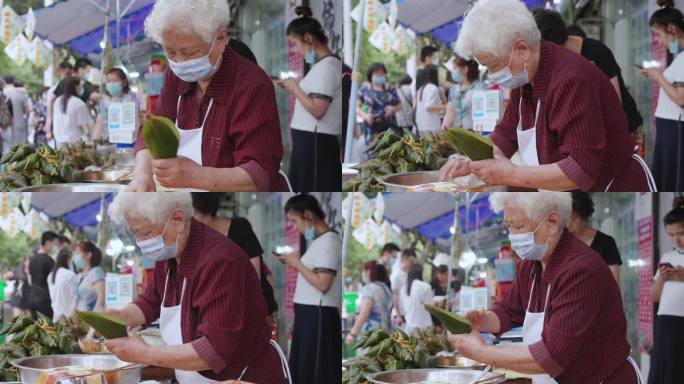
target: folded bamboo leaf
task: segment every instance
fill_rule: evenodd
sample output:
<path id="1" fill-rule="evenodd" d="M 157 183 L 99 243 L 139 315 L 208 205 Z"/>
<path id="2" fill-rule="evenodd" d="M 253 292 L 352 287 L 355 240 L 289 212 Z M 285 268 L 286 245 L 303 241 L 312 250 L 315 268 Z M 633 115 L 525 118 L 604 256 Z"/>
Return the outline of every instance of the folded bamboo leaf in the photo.
<path id="1" fill-rule="evenodd" d="M 438 318 L 442 323 L 447 330 L 453 334 L 458 334 L 469 333 L 472 329 L 469 321 L 468 320 L 434 305 L 424 304 L 426 310 L 431 314 Z"/>
<path id="2" fill-rule="evenodd" d="M 114 317 L 104 313 L 85 311 L 78 311 L 76 312 L 78 319 L 79 319 L 93 328 L 105 338 L 110 339 L 125 337 L 127 336 L 126 326 L 123 320 Z"/>

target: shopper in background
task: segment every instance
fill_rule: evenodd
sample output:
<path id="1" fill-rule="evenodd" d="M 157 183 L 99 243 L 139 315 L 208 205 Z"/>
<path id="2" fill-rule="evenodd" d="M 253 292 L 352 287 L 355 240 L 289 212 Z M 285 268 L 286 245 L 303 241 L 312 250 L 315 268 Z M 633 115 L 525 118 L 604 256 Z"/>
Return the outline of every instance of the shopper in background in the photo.
<path id="1" fill-rule="evenodd" d="M 435 270 L 433 281 L 431 282 L 431 286 L 433 294 L 435 298 L 440 297 L 444 298 L 444 300 L 436 301 L 435 299 L 435 305 L 440 306 L 438 307 L 446 308 L 447 301 L 448 287 L 448 265 L 439 265 Z M 435 326 L 441 326 L 441 321 L 436 317 L 431 314 L 432 321 Z"/>
<path id="2" fill-rule="evenodd" d="M 390 243 L 385 244 L 381 250 L 379 259 L 377 264 L 383 265 L 386 269 L 388 271 L 392 273 L 397 269 L 400 261 L 399 254 L 401 250 L 395 243 Z"/>
<path id="3" fill-rule="evenodd" d="M 12 308 L 12 316 L 15 317 L 24 314 L 30 316 L 30 288 L 28 274 L 29 258 L 26 257 L 4 277 L 6 280 L 10 280 L 14 282 L 14 289 L 10 299 L 10 304 Z"/>
<path id="4" fill-rule="evenodd" d="M 100 102 L 100 112 L 97 117 L 92 136 L 93 141 L 103 140 L 109 138 L 108 125 L 109 114 L 108 111 L 111 104 L 116 103 L 134 103 L 136 107 L 136 115 L 139 116 L 141 109 L 140 103 L 136 95 L 132 92 L 130 84 L 126 74 L 121 68 L 112 68 L 106 72 L 106 82 L 105 87 L 106 93 Z"/>
<path id="5" fill-rule="evenodd" d="M 414 103 L 412 92 L 412 79 L 409 75 L 405 75 L 399 80 L 397 92 L 400 101 L 401 109 L 395 114 L 398 128 L 403 132 L 405 130 L 412 131 L 414 125 L 415 111 L 413 107 Z"/>
<path id="6" fill-rule="evenodd" d="M 561 15 L 554 10 L 539 8 L 532 12 L 541 34 L 542 39 L 564 47 L 584 57 L 596 65 L 609 79 L 621 100 L 623 110 L 627 118 L 629 133 L 635 132 L 643 123 L 643 119 L 637 108 L 636 103 L 625 85 L 620 68 L 611 50 L 600 41 L 585 37 L 571 35 Z"/>
<path id="7" fill-rule="evenodd" d="M 64 144 L 73 144 L 85 138 L 89 139 L 91 131 L 91 120 L 87 105 L 78 95 L 81 93 L 83 87 L 80 80 L 76 77 L 71 77 L 64 80 L 64 93 L 56 99 L 53 119 L 53 131 L 47 136 L 53 136 L 56 142 L 58 148 Z"/>
<path id="8" fill-rule="evenodd" d="M 400 291 L 400 305 L 404 314 L 406 323 L 404 328 L 405 332 L 410 334 L 415 330 L 423 331 L 433 325 L 432 318 L 425 308 L 423 304 L 433 304 L 434 296 L 430 284 L 426 283 L 422 281 L 422 267 L 418 265 L 413 265 L 409 271 L 407 277 L 407 283 Z"/>
<path id="9" fill-rule="evenodd" d="M 31 101 L 26 91 L 16 87 L 16 78 L 9 74 L 4 76 L 5 85 L 3 91 L 4 94 L 12 105 L 12 111 L 14 119 L 12 127 L 5 132 L 10 136 L 4 138 L 4 142 L 7 147 L 11 147 L 18 144 L 22 144 L 27 142 L 29 113 L 31 112 Z"/>
<path id="10" fill-rule="evenodd" d="M 47 112 L 46 121 L 44 129 L 46 136 L 46 138 L 49 142 L 52 138 L 54 111 L 54 103 L 57 97 L 62 94 L 63 90 L 60 88 L 60 95 L 55 94 L 57 90 L 61 85 L 63 87 L 62 81 L 68 77 L 73 76 L 74 67 L 69 62 L 65 61 L 60 63 L 57 70 L 58 82 L 49 89 L 46 102 L 47 102 Z"/>
<path id="11" fill-rule="evenodd" d="M 339 383 L 341 379 L 342 348 L 340 311 L 342 303 L 342 280 L 341 237 L 325 223 L 325 215 L 318 201 L 312 195 L 300 194 L 289 199 L 284 208 L 287 218 L 307 241 L 308 248 L 301 258 L 296 254 L 283 255 L 277 256 L 281 262 L 295 269 L 298 275 L 295 293 L 293 301 L 295 314 L 289 362 L 293 383 Z"/>
<path id="12" fill-rule="evenodd" d="M 656 120 L 656 134 L 655 147 L 653 153 L 653 171 L 655 180 L 659 190 L 664 191 L 684 191 L 684 129 L 682 111 L 684 107 L 684 33 L 684 15 L 679 9 L 675 8 L 673 0 L 659 0 L 658 5 L 663 6 L 651 16 L 650 22 L 651 30 L 660 44 L 667 47 L 669 51 L 674 57 L 673 61 L 663 72 L 661 68 L 642 69 L 641 73 L 657 83 L 660 87 L 657 106 L 655 114 Z"/>
<path id="13" fill-rule="evenodd" d="M 377 328 L 381 328 L 389 333 L 391 328 L 392 295 L 389 285 L 389 280 L 386 268 L 375 261 L 368 261 L 363 265 L 362 278 L 364 285 L 360 293 L 361 299 L 361 306 L 357 317 L 349 333 L 345 339 L 345 343 L 351 347 L 357 337 Z"/>
<path id="14" fill-rule="evenodd" d="M 450 99 L 442 124 L 442 129 L 447 129 L 456 127 L 460 128 L 473 129 L 472 108 L 472 103 L 474 92 L 487 90 L 486 84 L 479 79 L 479 64 L 473 60 L 466 60 L 458 56 L 454 56 L 453 61 L 454 72 L 452 72 L 452 80 L 456 85 L 449 90 Z"/>
<path id="15" fill-rule="evenodd" d="M 61 236 L 60 239 L 61 246 L 61 250 L 73 251 L 72 250 L 72 244 L 70 239 L 66 236 Z"/>
<path id="16" fill-rule="evenodd" d="M 194 211 L 193 217 L 198 221 L 212 228 L 222 234 L 226 236 L 238 245 L 245 253 L 249 259 L 258 277 L 263 295 L 267 305 L 267 312 L 271 318 L 269 322 L 277 319 L 277 315 L 278 305 L 274 297 L 273 287 L 268 281 L 266 275 L 265 265 L 262 257 L 263 253 L 263 249 L 256 234 L 254 232 L 250 223 L 247 219 L 239 217 L 232 218 L 228 218 L 217 216 L 220 205 L 218 193 L 202 192 L 191 193 Z"/>
<path id="17" fill-rule="evenodd" d="M 79 272 L 77 284 L 77 292 L 76 305 L 78 310 L 83 311 L 93 311 L 102 312 L 106 309 L 105 296 L 105 281 L 106 275 L 104 271 L 101 267 L 102 258 L 102 254 L 100 250 L 96 245 L 89 241 L 85 241 L 77 246 L 74 254 L 73 261 L 76 268 Z"/>
<path id="18" fill-rule="evenodd" d="M 682 368 L 682 359 L 684 355 L 684 196 L 678 196 L 673 203 L 673 209 L 664 218 L 665 231 L 672 241 L 675 249 L 662 255 L 654 279 L 654 283 L 651 289 L 651 296 L 654 303 L 659 303 L 654 330 L 653 347 L 651 351 L 650 368 L 648 380 L 648 384 L 673 384 L 684 383 L 684 372 Z"/>
<path id="19" fill-rule="evenodd" d="M 572 192 L 572 214 L 570 223 L 568 227 L 571 233 L 593 249 L 601 256 L 608 265 L 616 281 L 619 283 L 620 266 L 623 264 L 614 238 L 592 227 L 588 222 L 594 211 L 594 204 L 590 194 L 583 192 Z"/>
<path id="20" fill-rule="evenodd" d="M 361 87 L 358 94 L 359 98 L 356 111 L 358 116 L 363 119 L 363 131 L 367 143 L 371 143 L 375 136 L 391 128 L 401 135 L 401 132 L 397 129 L 395 114 L 402 109 L 401 102 L 396 88 L 389 83 L 387 77 L 387 70 L 384 64 L 380 63 L 372 63 L 367 70 L 367 78 L 368 82 Z"/>
<path id="21" fill-rule="evenodd" d="M 58 255 L 52 271 L 48 279 L 48 285 L 53 313 L 52 319 L 56 322 L 63 316 L 67 318 L 71 317 L 76 305 L 74 293 L 74 289 L 76 274 L 71 270 L 72 262 L 72 256 L 71 251 L 61 250 Z"/>
<path id="22" fill-rule="evenodd" d="M 406 249 L 402 252 L 397 267 L 399 268 L 393 268 L 391 274 L 390 278 L 392 294 L 393 308 L 393 315 L 394 323 L 399 326 L 405 324 L 405 311 L 401 308 L 400 297 L 400 293 L 402 289 L 406 284 L 408 279 L 408 272 L 415 263 L 416 261 L 416 252 L 412 249 Z"/>
<path id="23" fill-rule="evenodd" d="M 342 133 L 342 62 L 339 57 L 335 56 L 328 46 L 329 40 L 320 22 L 312 16 L 312 10 L 305 6 L 298 6 L 295 11 L 300 17 L 293 20 L 288 26 L 287 33 L 290 43 L 311 68 L 305 77 L 300 80 L 290 78 L 276 81 L 279 86 L 285 89 L 297 99 L 291 124 L 292 142 L 292 154 L 288 174 L 294 190 L 300 192 L 325 191 L 339 191 L 341 187 L 341 169 L 339 137 Z"/>
<path id="24" fill-rule="evenodd" d="M 427 65 L 424 70 L 424 80 L 416 95 L 416 125 L 418 132 L 421 136 L 425 136 L 437 133 L 441 127 L 441 118 L 447 108 L 440 92 L 438 73 L 438 67 L 434 65 Z"/>
<path id="25" fill-rule="evenodd" d="M 653 191 L 655 187 L 647 165 L 642 158 L 634 154 L 635 143 L 630 137 L 620 101 L 608 78 L 594 65 L 569 50 L 541 40 L 541 35 L 532 15 L 524 3 L 517 0 L 479 0 L 466 15 L 456 45 L 456 51 L 464 58 L 474 58 L 490 70 L 488 78 L 506 89 L 512 89 L 511 99 L 502 118 L 490 136 L 494 144 L 494 158 L 480 162 L 454 157 L 442 169 L 440 180 L 444 181 L 472 174 L 487 184 L 561 191 L 573 190 L 592 191 Z M 523 164 L 513 164 L 510 159 L 517 151 L 521 154 Z"/>
<path id="26" fill-rule="evenodd" d="M 420 54 L 419 67 L 416 73 L 416 83 L 415 90 L 417 90 L 423 86 L 425 78 L 425 74 L 424 70 L 427 66 L 432 65 L 439 66 L 440 62 L 439 48 L 429 45 L 422 48 Z"/>
<path id="27" fill-rule="evenodd" d="M 48 317 L 52 319 L 53 313 L 48 285 L 48 276 L 52 272 L 55 262 L 53 258 L 59 251 L 61 246 L 60 241 L 60 236 L 52 231 L 46 231 L 41 236 L 41 244 L 36 254 L 30 258 L 28 267 L 30 288 L 29 303 L 32 317 L 35 321 L 38 312 Z"/>

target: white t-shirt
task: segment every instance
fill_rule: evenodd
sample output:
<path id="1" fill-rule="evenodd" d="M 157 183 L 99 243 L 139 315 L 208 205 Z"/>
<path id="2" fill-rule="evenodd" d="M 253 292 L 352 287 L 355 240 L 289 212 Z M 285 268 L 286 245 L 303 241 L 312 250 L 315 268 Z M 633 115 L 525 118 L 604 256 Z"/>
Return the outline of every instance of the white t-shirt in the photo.
<path id="1" fill-rule="evenodd" d="M 659 89 L 659 94 L 655 117 L 670 120 L 679 120 L 682 110 L 666 93 L 662 87 Z M 663 73 L 668 82 L 672 84 L 676 82 L 684 82 L 684 52 L 677 55 L 671 64 Z"/>
<path id="2" fill-rule="evenodd" d="M 316 95 L 330 101 L 330 105 L 326 113 L 322 119 L 318 120 L 305 109 L 302 103 L 298 99 L 296 102 L 291 127 L 298 130 L 312 132 L 315 130 L 319 133 L 339 136 L 342 132 L 342 63 L 339 58 L 332 56 L 328 56 L 318 61 L 301 81 L 299 85 L 302 90 L 309 95 Z"/>
<path id="3" fill-rule="evenodd" d="M 324 294 L 316 288 L 311 285 L 301 274 L 298 275 L 295 293 L 293 302 L 299 304 L 321 306 L 334 307 L 340 309 L 342 304 L 342 283 L 341 246 L 342 242 L 340 236 L 336 233 L 331 231 L 322 234 L 315 238 L 311 243 L 305 254 L 301 257 L 301 261 L 307 268 L 315 271 L 318 269 L 328 270 L 336 274 L 335 275 L 332 285 L 328 291 Z"/>
<path id="4" fill-rule="evenodd" d="M 74 294 L 76 281 L 76 274 L 71 270 L 63 268 L 59 268 L 56 273 L 54 284 L 52 273 L 48 274 L 48 286 L 53 312 L 53 321 L 57 321 L 62 315 L 68 316 L 69 312 L 74 306 L 75 302 L 75 298 Z"/>
<path id="5" fill-rule="evenodd" d="M 397 257 L 397 261 L 395 263 L 390 276 L 390 280 L 392 292 L 397 294 L 398 297 L 401 289 L 406 285 L 407 279 L 407 273 L 401 270 L 399 261 L 400 257 Z M 397 308 L 392 308 L 392 316 L 397 316 L 398 312 Z M 405 314 L 402 308 L 400 313 Z M 398 304 L 400 308 L 402 303 L 398 302 Z"/>
<path id="6" fill-rule="evenodd" d="M 68 100 L 66 113 L 63 111 L 62 102 L 64 96 L 61 96 L 56 99 L 54 106 L 53 127 L 53 134 L 58 144 L 67 143 L 74 143 L 81 139 L 84 133 L 83 129 L 88 127 L 90 123 L 90 117 L 87 106 L 80 98 L 72 96 Z"/>
<path id="7" fill-rule="evenodd" d="M 425 309 L 423 304 L 433 304 L 433 292 L 429 284 L 419 280 L 414 280 L 411 287 L 411 292 L 410 297 L 407 293 L 408 284 L 400 290 L 400 303 L 406 322 L 405 332 L 410 333 L 416 329 L 423 330 L 433 325 L 432 320 L 429 314 Z"/>
<path id="8" fill-rule="evenodd" d="M 438 106 L 442 104 L 439 94 L 439 88 L 433 84 L 429 83 L 423 89 L 421 98 L 421 91 L 417 91 L 416 125 L 419 132 L 432 132 L 439 131 L 441 127 L 441 117 L 439 113 L 434 112 L 430 112 L 426 109 L 429 107 Z"/>
<path id="9" fill-rule="evenodd" d="M 658 315 L 667 315 L 684 317 L 684 281 L 666 281 L 663 287 L 659 303 Z M 684 255 L 674 251 L 663 254 L 660 263 L 669 262 L 675 267 L 684 267 Z M 659 270 L 655 275 L 654 280 L 659 277 Z"/>

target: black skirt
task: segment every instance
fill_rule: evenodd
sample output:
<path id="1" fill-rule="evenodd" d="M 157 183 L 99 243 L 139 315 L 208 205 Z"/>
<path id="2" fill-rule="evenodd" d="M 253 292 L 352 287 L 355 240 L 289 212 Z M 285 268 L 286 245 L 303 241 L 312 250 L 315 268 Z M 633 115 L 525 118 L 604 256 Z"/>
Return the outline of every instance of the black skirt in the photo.
<path id="1" fill-rule="evenodd" d="M 292 129 L 292 153 L 290 162 L 289 179 L 295 192 L 339 192 L 342 188 L 342 181 L 339 139 L 335 136 Z"/>
<path id="2" fill-rule="evenodd" d="M 654 334 L 654 341 L 653 348 L 650 354 L 650 370 L 648 380 L 648 384 L 679 384 L 684 383 L 684 317 L 675 316 L 657 315 L 656 320 Z"/>
<path id="3" fill-rule="evenodd" d="M 656 141 L 654 150 L 652 171 L 659 192 L 667 192 L 684 191 L 684 121 L 680 125 L 680 121 L 656 118 Z"/>
<path id="4" fill-rule="evenodd" d="M 338 309 L 333 307 L 294 304 L 295 317 L 289 363 L 293 384 L 324 384 L 341 382 L 342 343 L 341 334 L 341 320 Z"/>

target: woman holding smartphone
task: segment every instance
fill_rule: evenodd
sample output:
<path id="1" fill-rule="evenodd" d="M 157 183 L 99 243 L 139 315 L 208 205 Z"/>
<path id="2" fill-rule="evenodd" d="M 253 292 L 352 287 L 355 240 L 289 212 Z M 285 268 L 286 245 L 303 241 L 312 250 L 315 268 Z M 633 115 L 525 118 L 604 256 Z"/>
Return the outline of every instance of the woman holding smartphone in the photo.
<path id="1" fill-rule="evenodd" d="M 661 258 L 651 291 L 652 300 L 659 304 L 654 333 L 654 343 L 651 352 L 651 365 L 648 382 L 650 384 L 671 384 L 684 382 L 684 372 L 681 368 L 682 358 L 684 354 L 684 196 L 675 197 L 672 210 L 664 218 L 666 232 L 672 240 L 674 246 L 673 250 L 664 254 Z"/>

